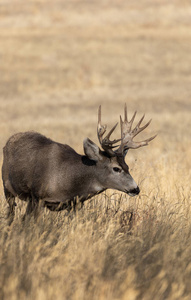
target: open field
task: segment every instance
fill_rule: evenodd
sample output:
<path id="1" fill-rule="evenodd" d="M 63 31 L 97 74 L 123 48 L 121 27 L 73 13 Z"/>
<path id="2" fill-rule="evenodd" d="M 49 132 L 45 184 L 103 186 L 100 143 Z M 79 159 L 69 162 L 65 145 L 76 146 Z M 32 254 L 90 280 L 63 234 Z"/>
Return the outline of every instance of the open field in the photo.
<path id="1" fill-rule="evenodd" d="M 13 1 L 5 0 L 0 3 L 0 158 L 2 162 L 2 149 L 9 136 L 20 131 L 35 130 L 57 141 L 68 144 L 83 154 L 82 141 L 87 136 L 96 143 L 97 105 L 102 104 L 103 121 L 110 127 L 118 120 L 126 101 L 129 115 L 138 110 L 138 117 L 145 113 L 147 119 L 154 119 L 142 137 L 146 137 L 158 133 L 157 138 L 147 147 L 129 151 L 126 159 L 133 177 L 142 190 L 138 197 L 131 198 L 121 193 L 110 190 L 87 201 L 84 207 L 76 213 L 52 212 L 44 209 L 36 222 L 33 217 L 22 223 L 22 216 L 25 210 L 25 203 L 18 200 L 15 219 L 12 225 L 8 226 L 5 218 L 7 205 L 3 193 L 2 182 L 0 185 L 0 300 L 28 299 L 45 300 L 79 299 L 170 300 L 191 300 L 191 187 L 191 35 L 191 6 L 188 0 L 175 0 L 170 2 L 166 0 L 118 1 L 43 0 Z M 128 218 L 131 211 L 136 215 L 133 227 L 129 230 Z M 115 137 L 120 134 L 119 128 Z"/>

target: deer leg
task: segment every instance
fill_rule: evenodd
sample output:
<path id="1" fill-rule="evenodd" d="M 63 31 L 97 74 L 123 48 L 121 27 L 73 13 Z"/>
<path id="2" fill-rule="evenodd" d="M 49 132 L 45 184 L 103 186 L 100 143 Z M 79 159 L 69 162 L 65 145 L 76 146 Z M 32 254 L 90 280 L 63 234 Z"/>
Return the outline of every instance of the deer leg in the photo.
<path id="1" fill-rule="evenodd" d="M 29 197 L 28 200 L 28 201 L 25 214 L 23 217 L 23 219 L 24 221 L 26 217 L 32 214 L 36 217 L 38 213 L 38 200 L 39 199 L 35 198 L 33 195 Z"/>
<path id="2" fill-rule="evenodd" d="M 45 204 L 43 200 L 41 198 L 40 200 L 35 198 L 34 200 L 33 198 L 34 204 L 34 217 L 36 221 L 37 219 L 38 218 L 40 213 L 43 207 L 44 209 L 45 205 Z"/>
<path id="3" fill-rule="evenodd" d="M 16 205 L 15 200 L 15 196 L 10 193 L 6 188 L 4 188 L 4 192 L 7 203 L 8 201 L 9 207 L 7 209 L 7 213 L 8 225 L 11 225 L 12 221 L 13 222 L 15 214 L 15 207 Z"/>
<path id="4" fill-rule="evenodd" d="M 33 203 L 31 198 L 29 198 L 27 204 L 26 211 L 25 212 L 25 216 L 30 215 L 33 211 Z"/>

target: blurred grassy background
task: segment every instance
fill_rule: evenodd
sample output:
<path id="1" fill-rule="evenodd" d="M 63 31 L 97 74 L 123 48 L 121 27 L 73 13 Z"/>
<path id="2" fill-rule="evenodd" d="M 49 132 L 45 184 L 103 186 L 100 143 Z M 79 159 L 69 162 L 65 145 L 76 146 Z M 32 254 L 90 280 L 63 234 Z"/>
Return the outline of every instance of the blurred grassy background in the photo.
<path id="1" fill-rule="evenodd" d="M 153 129 L 169 131 L 170 123 L 179 121 L 182 116 L 187 120 L 191 105 L 190 96 L 190 83 L 191 79 L 190 66 L 191 35 L 190 31 L 191 15 L 191 8 L 188 1 L 143 1 L 53 1 L 2 1 L 0 8 L 0 35 L 1 39 L 0 56 L 0 104 L 1 130 L 4 134 L 1 140 L 3 145 L 8 136 L 14 132 L 31 129 L 37 130 L 49 135 L 77 146 L 87 134 L 95 136 L 95 127 L 98 103 L 104 104 L 106 115 L 106 122 L 118 118 L 126 101 L 130 112 L 136 109 L 141 113 L 145 112 L 154 118 Z M 76 130 L 75 139 L 70 135 Z"/>
<path id="2" fill-rule="evenodd" d="M 29 221 L 28 227 L 22 225 L 20 220 L 24 204 L 18 204 L 16 219 L 11 228 L 7 227 L 4 218 L 6 205 L 1 184 L 1 275 L 2 299 L 54 299 L 80 299 L 190 299 L 190 243 L 191 224 L 190 220 L 191 136 L 190 116 L 191 112 L 191 3 L 185 0 L 160 0 L 122 1 L 118 0 L 90 1 L 7 0 L 0 2 L 0 154 L 2 159 L 2 149 L 8 137 L 17 131 L 36 130 L 59 142 L 67 143 L 82 153 L 82 141 L 87 136 L 97 142 L 96 131 L 98 105 L 103 104 L 103 121 L 111 127 L 123 112 L 125 101 L 130 115 L 137 109 L 139 117 L 144 113 L 154 120 L 143 136 L 147 137 L 158 131 L 158 137 L 148 147 L 128 152 L 127 160 L 134 179 L 141 185 L 141 193 L 137 198 L 130 199 L 119 193 L 113 194 L 109 192 L 104 196 L 91 200 L 78 216 L 71 220 L 66 217 L 64 212 L 57 215 L 44 211 L 38 224 Z M 121 224 L 122 213 L 128 210 L 131 203 L 137 213 L 133 234 L 129 236 L 127 228 Z M 115 136 L 119 136 L 119 128 Z"/>

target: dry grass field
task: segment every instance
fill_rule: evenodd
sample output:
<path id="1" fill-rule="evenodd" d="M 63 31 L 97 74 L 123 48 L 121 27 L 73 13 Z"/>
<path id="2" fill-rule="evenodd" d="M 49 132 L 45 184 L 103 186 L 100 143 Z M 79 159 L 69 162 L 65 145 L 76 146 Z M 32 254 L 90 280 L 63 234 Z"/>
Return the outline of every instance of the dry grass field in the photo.
<path id="1" fill-rule="evenodd" d="M 191 190 L 190 186 L 191 176 L 191 3 L 186 0 L 148 0 L 134 1 L 106 0 L 102 1 L 58 0 L 53 1 L 43 0 L 1 0 L 0 5 L 0 154 L 2 163 L 2 149 L 9 136 L 20 131 L 35 130 L 57 141 L 68 144 L 83 154 L 82 141 L 87 136 L 97 143 L 96 129 L 98 104 L 102 104 L 103 121 L 111 126 L 118 120 L 126 102 L 130 116 L 137 109 L 139 118 L 145 112 L 147 119 L 154 119 L 142 137 L 158 133 L 157 138 L 147 147 L 129 151 L 126 159 L 135 180 L 141 188 L 141 193 L 136 197 L 132 198 L 122 193 L 110 190 L 87 201 L 83 208 L 76 213 L 52 212 L 44 209 L 37 221 L 32 217 L 22 221 L 22 216 L 25 210 L 25 203 L 17 199 L 16 217 L 12 225 L 8 226 L 5 218 L 7 205 L 3 193 L 3 186 L 0 182 L 0 300 L 28 299 L 43 300 L 121 299 L 126 300 L 191 300 Z M 129 231 L 128 217 L 130 211 L 134 211 L 135 218 L 133 226 Z M 121 133 L 118 127 L 116 138 Z"/>

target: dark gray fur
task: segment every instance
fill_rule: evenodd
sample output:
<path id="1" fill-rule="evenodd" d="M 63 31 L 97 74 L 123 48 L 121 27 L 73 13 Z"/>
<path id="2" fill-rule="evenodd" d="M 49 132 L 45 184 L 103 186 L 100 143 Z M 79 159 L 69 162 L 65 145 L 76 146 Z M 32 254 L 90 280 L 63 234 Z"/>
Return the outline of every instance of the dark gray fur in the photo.
<path id="1" fill-rule="evenodd" d="M 13 135 L 7 142 L 3 150 L 4 160 L 3 158 L 2 175 L 5 196 L 9 205 L 9 216 L 14 217 L 15 201 L 15 197 L 28 202 L 26 214 L 35 210 L 40 201 L 51 210 L 58 210 L 70 207 L 71 202 L 78 197 L 82 202 L 96 194 L 108 188 L 114 188 L 131 194 L 131 196 L 139 193 L 139 189 L 129 173 L 128 168 L 123 158 L 119 157 L 110 157 L 104 152 L 100 150 L 98 146 L 88 139 L 84 140 L 84 151 L 86 155 L 80 155 L 73 149 L 67 145 L 55 142 L 36 132 L 26 132 Z M 117 175 L 113 168 L 119 167 L 122 171 Z"/>

